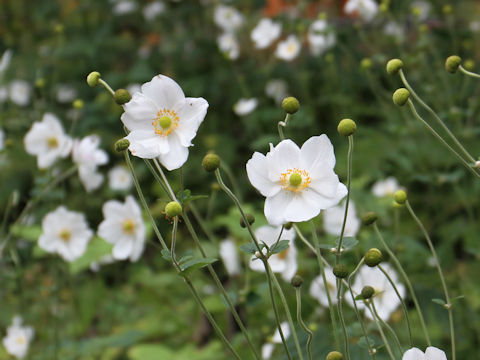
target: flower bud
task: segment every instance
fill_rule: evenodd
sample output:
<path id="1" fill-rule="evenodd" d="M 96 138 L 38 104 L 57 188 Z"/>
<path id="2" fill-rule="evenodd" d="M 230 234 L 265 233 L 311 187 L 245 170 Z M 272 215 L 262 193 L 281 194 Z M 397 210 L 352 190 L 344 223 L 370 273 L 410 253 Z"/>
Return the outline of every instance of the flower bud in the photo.
<path id="1" fill-rule="evenodd" d="M 93 71 L 95 72 L 91 72 L 87 77 L 87 83 L 90 87 L 94 87 L 98 85 L 100 79 L 100 75 L 101 76 L 99 72 Z"/>
<path id="2" fill-rule="evenodd" d="M 340 263 L 336 265 L 335 265 L 333 269 L 333 273 L 337 278 L 341 278 L 342 279 L 347 277 L 349 273 L 348 269 L 344 264 Z"/>
<path id="3" fill-rule="evenodd" d="M 397 190 L 394 194 L 394 200 L 399 204 L 403 204 L 405 203 L 407 199 L 407 195 L 405 191 L 403 190 Z"/>
<path id="4" fill-rule="evenodd" d="M 449 15 L 453 13 L 453 9 L 452 5 L 448 4 L 447 4 L 443 6 L 442 11 L 444 15 Z"/>
<path id="5" fill-rule="evenodd" d="M 129 92 L 125 89 L 119 89 L 115 91 L 114 95 L 114 99 L 117 104 L 122 105 L 129 102 L 131 100 L 131 96 Z"/>
<path id="6" fill-rule="evenodd" d="M 79 99 L 75 99 L 72 104 L 74 109 L 75 109 L 79 110 L 83 108 L 84 104 L 83 100 Z"/>
<path id="7" fill-rule="evenodd" d="M 361 60 L 360 67 L 363 69 L 367 70 L 371 68 L 372 66 L 372 60 L 369 58 L 364 58 Z"/>
<path id="8" fill-rule="evenodd" d="M 295 275 L 291 280 L 291 285 L 296 288 L 300 288 L 302 285 L 304 281 L 302 277 L 298 275 Z"/>
<path id="9" fill-rule="evenodd" d="M 342 360 L 344 359 L 343 354 L 337 351 L 332 351 L 327 355 L 326 360 Z"/>
<path id="10" fill-rule="evenodd" d="M 365 264 L 370 267 L 374 267 L 376 266 L 382 261 L 383 257 L 382 253 L 379 249 L 375 248 L 370 248 L 366 253 L 364 257 Z"/>
<path id="11" fill-rule="evenodd" d="M 475 161 L 474 166 L 476 169 L 480 169 L 480 161 L 476 160 L 478 161 Z"/>
<path id="12" fill-rule="evenodd" d="M 175 201 L 172 201 L 168 203 L 165 208 L 165 212 L 168 217 L 174 217 L 182 214 L 182 207 L 179 202 Z"/>
<path id="13" fill-rule="evenodd" d="M 262 254 L 258 251 L 256 251 L 254 255 L 255 255 L 256 258 L 261 259 L 262 258 Z"/>
<path id="14" fill-rule="evenodd" d="M 451 73 L 455 73 L 460 65 L 462 60 L 461 59 L 460 57 L 456 55 L 452 55 L 447 58 L 445 62 L 445 70 Z"/>
<path id="15" fill-rule="evenodd" d="M 363 299 L 368 299 L 372 297 L 374 295 L 375 291 L 373 287 L 369 286 L 364 286 L 361 291 L 361 295 Z"/>
<path id="16" fill-rule="evenodd" d="M 293 223 L 291 222 L 286 222 L 288 223 L 284 224 L 284 228 L 285 230 L 289 230 L 293 227 Z"/>
<path id="17" fill-rule="evenodd" d="M 119 140 L 115 143 L 114 148 L 116 152 L 122 152 L 128 149 L 128 148 L 130 144 L 129 140 L 125 138 Z"/>
<path id="18" fill-rule="evenodd" d="M 362 219 L 362 223 L 367 226 L 373 224 L 378 218 L 377 214 L 374 212 L 368 212 L 366 213 L 365 213 Z"/>
<path id="19" fill-rule="evenodd" d="M 396 74 L 399 70 L 403 68 L 403 64 L 402 60 L 398 59 L 392 59 L 388 61 L 386 66 L 386 70 L 388 74 L 392 75 Z"/>
<path id="20" fill-rule="evenodd" d="M 337 128 L 338 132 L 343 136 L 349 136 L 353 134 L 356 130 L 356 123 L 351 119 L 344 119 L 339 122 L 339 124 Z"/>
<path id="21" fill-rule="evenodd" d="M 211 153 L 210 153 L 206 155 L 205 156 L 202 161 L 202 167 L 208 172 L 212 172 L 219 168 L 220 163 L 220 159 L 218 155 Z"/>
<path id="22" fill-rule="evenodd" d="M 405 88 L 399 88 L 393 93 L 393 97 L 392 98 L 395 105 L 399 106 L 403 106 L 408 100 L 410 96 L 410 92 Z"/>
<path id="23" fill-rule="evenodd" d="M 249 225 L 251 225 L 255 222 L 255 218 L 253 214 L 247 213 L 245 215 Z M 242 228 L 246 228 L 247 226 L 242 216 L 240 219 L 240 225 Z"/>
<path id="24" fill-rule="evenodd" d="M 35 80 L 35 87 L 40 88 L 41 88 L 45 87 L 46 83 L 46 80 L 43 78 L 39 78 Z"/>
<path id="25" fill-rule="evenodd" d="M 284 98 L 282 102 L 282 107 L 285 112 L 289 114 L 293 114 L 297 112 L 299 109 L 299 105 L 300 107 L 299 101 L 294 97 L 286 97 L 288 98 Z"/>
<path id="26" fill-rule="evenodd" d="M 471 59 L 468 59 L 464 61 L 463 66 L 466 70 L 470 71 L 474 71 L 473 70 L 475 66 L 475 62 Z"/>

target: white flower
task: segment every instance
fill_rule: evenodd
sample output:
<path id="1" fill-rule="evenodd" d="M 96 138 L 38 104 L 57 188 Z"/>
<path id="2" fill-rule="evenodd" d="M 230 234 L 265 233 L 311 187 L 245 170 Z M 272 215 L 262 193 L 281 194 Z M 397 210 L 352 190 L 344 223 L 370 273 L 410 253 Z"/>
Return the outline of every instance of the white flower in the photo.
<path id="1" fill-rule="evenodd" d="M 235 60 L 238 59 L 239 55 L 239 46 L 238 41 L 236 37 L 233 33 L 227 32 L 226 32 L 222 34 L 217 38 L 217 43 L 220 50 L 223 53 L 231 60 Z"/>
<path id="2" fill-rule="evenodd" d="M 242 25 L 244 21 L 244 17 L 238 10 L 233 7 L 220 4 L 215 8 L 214 13 L 214 21 L 216 25 L 226 32 L 231 32 L 237 29 Z"/>
<path id="3" fill-rule="evenodd" d="M 426 350 L 424 354 L 420 349 L 414 347 L 406 351 L 403 356 L 401 360 L 447 360 L 445 352 L 435 347 L 430 346 Z"/>
<path id="4" fill-rule="evenodd" d="M 345 201 L 342 205 L 338 205 L 325 210 L 323 217 L 323 222 L 325 231 L 330 234 L 340 236 L 344 218 L 346 203 Z M 353 201 L 350 201 L 347 216 L 347 220 L 345 225 L 344 236 L 349 237 L 355 237 L 360 227 L 360 221 L 358 218 L 355 207 Z"/>
<path id="5" fill-rule="evenodd" d="M 154 1 L 144 6 L 142 12 L 146 20 L 150 21 L 156 18 L 157 16 L 165 11 L 165 5 L 163 2 L 159 1 Z"/>
<path id="6" fill-rule="evenodd" d="M 64 84 L 61 84 L 57 86 L 56 93 L 56 97 L 58 102 L 63 103 L 69 103 L 73 101 L 77 96 L 77 92 L 75 88 L 73 86 Z"/>
<path id="7" fill-rule="evenodd" d="M 475 32 L 475 33 L 480 31 L 480 21 L 471 21 L 469 25 L 469 29 L 473 32 Z"/>
<path id="8" fill-rule="evenodd" d="M 220 243 L 219 253 L 222 260 L 229 275 L 233 276 L 241 273 L 241 267 L 237 250 L 234 240 L 230 238 L 227 238 Z"/>
<path id="9" fill-rule="evenodd" d="M 103 150 L 98 148 L 100 144 L 100 138 L 95 135 L 89 135 L 80 140 L 76 139 L 73 146 L 72 154 L 73 162 L 78 165 L 79 177 L 87 192 L 97 189 L 103 183 L 103 175 L 97 172 L 97 166 L 106 164 L 108 161 L 108 154 Z"/>
<path id="10" fill-rule="evenodd" d="M 13 80 L 9 85 L 9 89 L 8 89 L 10 100 L 16 104 L 20 106 L 25 106 L 29 103 L 31 95 L 31 89 L 32 91 L 31 85 L 27 81 L 21 80 Z"/>
<path id="11" fill-rule="evenodd" d="M 320 211 L 336 205 L 347 193 L 346 187 L 341 183 L 333 170 L 336 162 L 332 144 L 325 134 L 312 137 L 303 144 L 301 149 L 291 140 L 284 140 L 275 147 L 270 143 L 270 152 L 265 155 L 255 152 L 246 165 L 248 177 L 252 185 L 266 198 L 264 212 L 268 222 L 273 225 L 279 225 L 288 222 L 296 222 L 307 221 L 318 215 Z"/>
<path id="12" fill-rule="evenodd" d="M 1 86 L 0 89 L 0 103 L 2 103 L 6 101 L 8 97 L 8 91 L 7 87 L 3 86 Z"/>
<path id="13" fill-rule="evenodd" d="M 372 21 L 378 12 L 378 7 L 377 3 L 373 0 L 349 0 L 345 5 L 344 9 L 345 13 L 350 15 L 357 14 L 363 21 L 368 22 Z"/>
<path id="14" fill-rule="evenodd" d="M 158 157 L 163 166 L 170 170 L 178 169 L 184 164 L 188 157 L 188 147 L 192 145 L 191 141 L 195 136 L 198 128 L 204 119 L 209 104 L 204 98 L 186 98 L 180 86 L 170 78 L 162 75 L 157 75 L 149 82 L 142 85 L 141 92 L 133 94 L 132 98 L 124 107 L 125 112 L 121 116 L 122 123 L 131 131 L 126 138 L 130 141 L 129 149 L 133 155 L 143 158 L 153 158 Z"/>
<path id="15" fill-rule="evenodd" d="M 7 329 L 7 333 L 3 340 L 3 344 L 8 354 L 20 359 L 26 357 L 30 343 L 32 340 L 34 335 L 34 331 L 33 327 L 29 326 L 22 326 L 23 319 L 18 315 L 13 318 L 12 323 Z"/>
<path id="16" fill-rule="evenodd" d="M 423 21 L 427 19 L 430 13 L 431 9 L 431 5 L 429 2 L 420 0 L 419 1 L 415 1 L 411 3 L 411 8 L 413 12 L 417 15 L 418 20 Z"/>
<path id="17" fill-rule="evenodd" d="M 319 19 L 313 22 L 310 26 L 308 32 L 308 40 L 312 54 L 317 56 L 320 55 L 332 47 L 335 43 L 335 35 L 332 33 L 327 31 L 327 21 Z"/>
<path id="18" fill-rule="evenodd" d="M 270 79 L 266 84 L 265 89 L 266 95 L 275 100 L 275 102 L 280 103 L 282 102 L 285 97 L 287 97 L 288 93 L 288 86 L 285 80 L 279 79 Z"/>
<path id="19" fill-rule="evenodd" d="M 143 252 L 146 238 L 146 230 L 141 216 L 141 212 L 140 208 L 132 196 L 128 196 L 124 203 L 114 200 L 107 201 L 103 206 L 102 211 L 105 219 L 100 224 L 98 230 L 98 235 L 110 243 L 114 245 L 112 254 L 114 259 L 123 260 L 128 258 L 133 262 L 137 261 Z"/>
<path id="20" fill-rule="evenodd" d="M 329 304 L 328 299 L 323 280 L 323 276 L 319 275 L 312 281 L 309 292 L 312 297 L 318 300 L 321 305 L 328 308 Z M 337 304 L 336 278 L 333 273 L 331 268 L 325 268 L 325 275 L 327 282 L 328 291 L 332 302 L 332 304 Z"/>
<path id="21" fill-rule="evenodd" d="M 233 109 L 236 115 L 241 116 L 245 116 L 249 114 L 254 111 L 258 104 L 258 100 L 255 98 L 241 98 L 234 104 Z"/>
<path id="22" fill-rule="evenodd" d="M 97 261 L 93 261 L 90 265 L 89 267 L 91 271 L 96 272 L 98 272 L 103 264 L 104 265 L 110 264 L 115 262 L 115 260 L 111 254 L 107 254 L 103 256 Z"/>
<path id="23" fill-rule="evenodd" d="M 275 52 L 275 56 L 280 59 L 287 61 L 291 61 L 297 57 L 299 53 L 301 48 L 301 44 L 297 36 L 293 35 L 289 35 L 286 40 L 282 41 L 279 43 Z"/>
<path id="24" fill-rule="evenodd" d="M 40 248 L 50 253 L 57 253 L 65 260 L 71 262 L 82 256 L 85 252 L 89 241 L 93 234 L 89 228 L 84 215 L 81 213 L 70 211 L 63 206 L 59 206 L 57 209 L 47 214 L 42 221 L 42 234 L 39 239 L 38 244 Z"/>
<path id="25" fill-rule="evenodd" d="M 113 14 L 117 15 L 124 15 L 132 12 L 136 10 L 137 6 L 137 5 L 134 1 L 126 0 L 120 0 L 115 3 L 112 10 Z"/>
<path id="26" fill-rule="evenodd" d="M 262 359 L 264 360 L 268 360 L 270 359 L 272 355 L 274 350 L 275 344 L 279 344 L 283 342 L 282 341 L 280 333 L 277 326 L 275 333 L 274 333 L 272 337 L 270 342 L 267 343 L 262 346 Z M 284 336 L 285 340 L 290 336 L 290 328 L 288 322 L 281 322 L 280 327 Z"/>
<path id="27" fill-rule="evenodd" d="M 65 134 L 62 126 L 58 118 L 54 115 L 50 113 L 45 113 L 41 122 L 35 122 L 24 138 L 24 142 L 27 153 L 37 156 L 37 164 L 40 169 L 44 169 L 50 167 L 60 157 L 64 158 L 64 157 L 68 156 L 72 147 L 72 139 Z"/>
<path id="28" fill-rule="evenodd" d="M 4 149 L 5 145 L 5 134 L 4 130 L 0 128 L 0 151 Z"/>
<path id="29" fill-rule="evenodd" d="M 133 94 L 137 92 L 141 92 L 141 84 L 135 83 L 131 84 L 129 84 L 126 88 L 126 89 L 133 97 Z"/>
<path id="30" fill-rule="evenodd" d="M 109 171 L 108 175 L 109 181 L 109 187 L 113 190 L 126 190 L 130 189 L 133 183 L 133 179 L 131 175 L 129 170 L 125 167 L 121 165 L 117 165 Z"/>
<path id="31" fill-rule="evenodd" d="M 13 51 L 11 49 L 7 49 L 3 54 L 0 60 L 0 74 L 4 73 L 5 71 L 8 67 L 10 63 L 11 59 L 13 55 Z"/>
<path id="32" fill-rule="evenodd" d="M 296 274 L 297 268 L 297 251 L 294 243 L 295 233 L 294 229 L 288 230 L 284 229 L 280 236 L 280 240 L 289 240 L 289 247 L 285 250 L 277 254 L 272 255 L 268 260 L 268 262 L 273 272 L 277 273 L 281 273 L 282 277 L 285 281 L 290 281 L 292 277 Z M 260 243 L 264 243 L 271 248 L 276 243 L 279 238 L 281 227 L 274 227 L 266 225 L 259 228 L 255 231 L 255 235 Z M 265 269 L 262 261 L 253 256 L 251 257 L 250 268 L 255 271 L 264 272 Z M 265 247 L 262 251 L 266 251 Z"/>
<path id="33" fill-rule="evenodd" d="M 372 192 L 375 196 L 380 197 L 390 196 L 394 194 L 396 191 L 400 189 L 400 187 L 397 180 L 393 177 L 388 177 L 384 180 L 378 181 L 372 186 Z"/>
<path id="34" fill-rule="evenodd" d="M 270 18 L 262 18 L 257 25 L 251 32 L 251 38 L 254 43 L 256 48 L 261 49 L 266 48 L 272 44 L 280 35 L 282 27 L 281 23 L 272 21 Z"/>
<path id="35" fill-rule="evenodd" d="M 386 321 L 390 318 L 391 315 L 401 303 L 397 296 L 395 291 L 385 275 L 381 271 L 378 267 L 373 268 L 363 265 L 355 277 L 352 287 L 354 294 L 360 294 L 363 287 L 368 285 L 374 288 L 375 292 L 374 303 L 379 317 Z M 390 277 L 395 284 L 399 293 L 403 298 L 405 295 L 405 288 L 403 284 L 399 283 L 397 274 L 393 268 L 388 264 L 382 264 L 383 269 L 387 272 Z M 346 292 L 344 297 L 349 304 L 353 306 L 352 298 L 349 292 Z M 369 319 L 373 319 L 371 312 L 367 308 L 364 313 Z M 357 301 L 357 307 L 362 310 L 365 306 L 362 301 Z"/>
<path id="36" fill-rule="evenodd" d="M 389 36 L 393 37 L 399 41 L 401 41 L 405 38 L 404 30 L 403 26 L 398 23 L 393 21 L 389 21 L 384 27 L 384 33 Z"/>

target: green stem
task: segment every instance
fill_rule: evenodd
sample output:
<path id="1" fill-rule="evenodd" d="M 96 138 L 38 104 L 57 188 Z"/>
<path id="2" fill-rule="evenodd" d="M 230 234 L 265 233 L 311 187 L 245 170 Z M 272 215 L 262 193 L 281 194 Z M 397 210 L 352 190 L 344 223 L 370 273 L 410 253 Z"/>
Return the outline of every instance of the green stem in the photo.
<path id="1" fill-rule="evenodd" d="M 113 96 L 115 95 L 115 91 L 102 79 L 99 79 L 99 83 Z"/>
<path id="2" fill-rule="evenodd" d="M 302 318 L 301 305 L 301 292 L 300 287 L 296 287 L 296 291 L 297 313 L 297 320 L 299 324 L 307 334 L 308 336 L 306 345 L 308 358 L 309 360 L 313 360 L 311 353 L 311 343 L 313 339 L 313 333 L 304 322 Z"/>
<path id="3" fill-rule="evenodd" d="M 278 128 L 279 137 L 281 141 L 285 139 L 284 133 L 282 128 L 287 126 L 288 125 L 288 121 L 291 115 L 287 113 L 285 118 L 284 121 L 282 121 L 278 122 L 277 128 Z"/>
<path id="4" fill-rule="evenodd" d="M 340 321 L 342 329 L 344 340 L 344 344 L 345 350 L 346 360 L 350 360 L 349 343 L 348 332 L 347 334 L 346 326 L 343 314 L 342 304 L 343 302 L 343 298 L 341 294 L 342 288 L 342 280 L 337 278 L 336 284 L 337 288 L 337 308 Z"/>
<path id="5" fill-rule="evenodd" d="M 366 304 L 371 313 L 374 320 L 379 331 L 383 341 L 385 345 L 391 359 L 391 360 L 395 360 L 392 350 L 384 333 L 380 323 L 379 322 L 377 317 L 371 307 L 369 301 L 365 301 Z"/>
<path id="6" fill-rule="evenodd" d="M 392 335 L 400 353 L 401 354 L 403 354 L 404 351 L 403 351 L 399 340 L 396 334 L 389 324 L 382 319 L 378 314 L 374 303 L 374 298 L 372 298 L 371 301 L 372 308 L 375 315 L 380 321 L 387 329 Z"/>
<path id="7" fill-rule="evenodd" d="M 475 73 L 467 70 L 461 65 L 459 65 L 459 70 L 466 75 L 471 77 L 473 78 L 480 79 L 480 74 Z"/>
<path id="8" fill-rule="evenodd" d="M 177 201 L 175 194 L 166 177 L 157 159 L 153 159 L 153 161 L 160 175 L 167 190 L 167 195 L 169 195 L 171 201 Z"/>

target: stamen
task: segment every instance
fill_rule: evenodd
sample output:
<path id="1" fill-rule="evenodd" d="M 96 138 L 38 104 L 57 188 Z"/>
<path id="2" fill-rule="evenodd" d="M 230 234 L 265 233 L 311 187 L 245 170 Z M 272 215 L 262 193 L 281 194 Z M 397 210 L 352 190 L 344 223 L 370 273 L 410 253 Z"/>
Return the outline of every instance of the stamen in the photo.
<path id="1" fill-rule="evenodd" d="M 283 188 L 290 191 L 295 192 L 300 191 L 308 187 L 311 182 L 311 178 L 306 170 L 296 168 L 292 168 L 281 174 L 280 178 L 280 182 Z"/>
<path id="2" fill-rule="evenodd" d="M 167 136 L 176 128 L 177 128 L 180 120 L 179 117 L 175 111 L 164 108 L 158 111 L 157 115 L 154 119 L 152 123 L 155 129 L 155 133 L 161 136 Z"/>
<path id="3" fill-rule="evenodd" d="M 122 228 L 123 232 L 128 235 L 132 235 L 134 232 L 135 228 L 135 224 L 133 220 L 131 219 L 127 219 L 123 221 Z"/>
<path id="4" fill-rule="evenodd" d="M 59 236 L 64 242 L 68 242 L 70 240 L 71 236 L 71 231 L 68 229 L 62 229 L 59 234 Z"/>

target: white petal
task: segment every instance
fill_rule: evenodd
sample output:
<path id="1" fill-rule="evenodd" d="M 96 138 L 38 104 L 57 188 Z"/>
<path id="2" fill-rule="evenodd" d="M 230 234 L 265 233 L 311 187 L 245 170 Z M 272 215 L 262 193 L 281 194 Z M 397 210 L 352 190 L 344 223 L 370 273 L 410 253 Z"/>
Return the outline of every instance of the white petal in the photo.
<path id="1" fill-rule="evenodd" d="M 419 349 L 414 347 L 410 349 L 405 352 L 402 358 L 402 360 L 425 360 L 425 356 L 423 352 Z"/>
<path id="2" fill-rule="evenodd" d="M 179 125 L 175 131 L 180 139 L 182 145 L 186 147 L 191 146 L 191 141 L 195 136 L 198 129 L 205 117 L 209 104 L 204 98 L 186 98 L 184 103 L 182 102 L 174 109 L 179 117 Z"/>
<path id="3" fill-rule="evenodd" d="M 302 145 L 301 150 L 302 165 L 306 170 L 313 168 L 317 162 L 324 162 L 331 170 L 335 165 L 335 159 L 334 150 L 332 145 L 328 137 L 324 134 L 318 136 L 314 136 L 310 138 Z"/>
<path id="4" fill-rule="evenodd" d="M 168 138 L 170 149 L 168 153 L 164 154 L 160 154 L 159 159 L 161 163 L 167 170 L 171 171 L 179 168 L 185 163 L 188 158 L 189 151 L 188 148 L 182 145 L 179 139 L 174 132 L 173 134 L 169 135 Z"/>
<path id="5" fill-rule="evenodd" d="M 301 191 L 293 195 L 290 202 L 287 207 L 283 209 L 284 213 L 284 219 L 287 221 L 296 222 L 300 222 L 309 220 L 316 216 L 320 213 L 320 209 L 319 204 L 315 202 L 313 198 L 309 197 L 310 193 L 306 191 Z"/>
<path id="6" fill-rule="evenodd" d="M 159 156 L 162 154 L 168 153 L 170 149 L 169 144 L 167 137 L 163 137 L 158 135 L 154 133 L 153 129 L 147 131 L 141 130 L 137 130 L 130 133 L 126 137 L 130 142 L 129 149 L 133 155 L 142 158 L 146 158 L 151 159 Z"/>
<path id="7" fill-rule="evenodd" d="M 290 191 L 280 191 L 275 195 L 271 197 L 267 197 L 265 202 L 264 209 L 265 216 L 269 224 L 274 225 L 281 225 L 287 222 L 289 220 L 285 220 L 285 215 L 284 213 L 292 198 L 293 197 Z"/>
<path id="8" fill-rule="evenodd" d="M 124 107 L 125 112 L 121 115 L 121 120 L 128 130 L 132 131 L 137 130 L 154 130 L 153 122 L 157 115 L 159 109 L 155 103 L 148 97 L 140 93 L 135 93 L 132 98 Z"/>
<path id="9" fill-rule="evenodd" d="M 266 157 L 262 154 L 258 152 L 255 152 L 250 160 L 247 162 L 246 167 L 248 177 L 250 182 L 262 195 L 267 197 L 275 195 L 281 188 L 279 184 L 271 181 L 268 177 L 268 167 Z"/>
<path id="10" fill-rule="evenodd" d="M 159 109 L 172 109 L 176 104 L 185 99 L 185 96 L 181 88 L 175 81 L 168 77 L 163 75 L 156 75 L 151 81 L 146 83 L 142 85 L 141 89 L 143 94 L 153 100 L 156 105 Z"/>
<path id="11" fill-rule="evenodd" d="M 445 352 L 435 347 L 428 347 L 425 352 L 425 360 L 447 360 L 447 358 Z"/>
<path id="12" fill-rule="evenodd" d="M 298 168 L 300 165 L 300 150 L 296 144 L 292 140 L 287 139 L 282 141 L 266 155 L 269 168 L 269 177 L 271 181 L 278 181 L 282 173 L 289 169 Z"/>
<path id="13" fill-rule="evenodd" d="M 130 240 L 126 238 L 123 238 L 116 242 L 114 246 L 112 254 L 115 259 L 119 260 L 123 260 L 129 257 L 133 249 L 133 241 Z"/>

